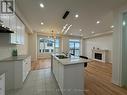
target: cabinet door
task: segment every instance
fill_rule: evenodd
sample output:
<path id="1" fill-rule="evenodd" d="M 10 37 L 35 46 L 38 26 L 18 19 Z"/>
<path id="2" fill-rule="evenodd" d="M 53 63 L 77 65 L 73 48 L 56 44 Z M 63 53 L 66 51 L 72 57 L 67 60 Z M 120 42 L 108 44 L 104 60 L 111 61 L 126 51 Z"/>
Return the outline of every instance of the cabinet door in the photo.
<path id="1" fill-rule="evenodd" d="M 64 84 L 63 86 L 64 76 L 64 65 L 60 63 L 59 64 L 59 86 L 63 94 L 63 88 Z"/>
<path id="2" fill-rule="evenodd" d="M 21 32 L 20 30 L 21 34 L 20 36 L 21 38 L 21 44 L 24 44 L 24 40 L 25 32 L 25 27 L 23 23 L 21 21 Z"/>
<path id="3" fill-rule="evenodd" d="M 5 74 L 4 74 L 0 76 L 0 95 L 5 95 Z"/>
<path id="4" fill-rule="evenodd" d="M 21 30 L 21 24 L 19 19 L 16 15 L 16 26 L 17 38 L 17 44 L 21 44 L 21 40 L 20 36 Z"/>
<path id="5" fill-rule="evenodd" d="M 11 36 L 11 41 L 10 39 L 11 43 L 12 44 L 16 44 L 17 43 L 17 39 L 16 26 L 16 16 L 15 15 L 11 15 L 9 19 L 10 21 L 10 28 L 13 29 L 11 30 L 15 32 L 10 34 Z"/>
<path id="6" fill-rule="evenodd" d="M 23 74 L 22 80 L 24 83 L 24 81 L 26 77 L 26 64 L 24 59 L 23 61 L 23 70 L 22 74 Z"/>
<path id="7" fill-rule="evenodd" d="M 9 15 L 4 14 L 6 15 L 2 14 L 1 17 L 2 22 L 3 21 L 4 26 L 9 28 Z"/>

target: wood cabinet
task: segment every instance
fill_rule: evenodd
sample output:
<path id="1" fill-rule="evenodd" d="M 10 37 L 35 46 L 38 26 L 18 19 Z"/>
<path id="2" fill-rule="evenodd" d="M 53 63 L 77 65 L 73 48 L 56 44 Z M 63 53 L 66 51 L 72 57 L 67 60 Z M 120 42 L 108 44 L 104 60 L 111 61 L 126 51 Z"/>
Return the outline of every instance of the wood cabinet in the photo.
<path id="1" fill-rule="evenodd" d="M 17 18 L 17 16 L 13 14 L 14 15 L 9 15 L 5 14 L 7 15 L 2 15 L 0 16 L 1 20 L 2 21 L 3 21 L 4 26 L 8 27 L 9 28 L 13 31 L 15 32 L 13 33 L 11 33 L 10 36 L 10 43 L 13 44 L 24 44 L 24 39 L 25 27 L 23 23 L 19 18 L 18 16 Z"/>
<path id="2" fill-rule="evenodd" d="M 0 95 L 5 95 L 5 74 L 1 74 L 3 75 L 0 75 Z"/>

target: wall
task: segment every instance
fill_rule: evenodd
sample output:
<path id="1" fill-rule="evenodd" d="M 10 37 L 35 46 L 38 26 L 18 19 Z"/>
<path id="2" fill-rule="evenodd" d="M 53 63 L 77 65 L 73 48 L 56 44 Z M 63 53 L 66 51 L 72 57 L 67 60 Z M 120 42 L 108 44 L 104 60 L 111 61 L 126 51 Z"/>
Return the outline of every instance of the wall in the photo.
<path id="1" fill-rule="evenodd" d="M 29 48 L 28 53 L 29 51 L 29 55 L 31 55 L 32 59 L 32 61 L 37 61 L 37 33 L 32 33 L 34 34 L 30 34 L 29 37 L 29 44 L 28 42 L 29 47 L 27 48 Z"/>
<path id="2" fill-rule="evenodd" d="M 108 35 L 96 37 L 83 40 L 83 48 L 82 52 L 83 50 L 83 55 L 88 56 L 86 57 L 92 58 L 92 51 L 93 47 L 98 48 L 104 50 L 109 50 L 108 59 L 111 64 L 113 59 L 112 58 L 112 48 L 113 40 L 112 36 L 113 38 L 112 34 L 108 34 Z"/>
<path id="3" fill-rule="evenodd" d="M 18 51 L 18 55 L 21 55 L 28 54 L 28 35 L 25 31 L 25 36 L 24 45 L 11 45 L 9 41 L 10 41 L 10 34 L 8 33 L 0 33 L 0 60 L 1 60 L 8 57 L 12 56 L 12 51 L 13 49 L 17 49 Z"/>
<path id="4" fill-rule="evenodd" d="M 124 4 L 126 5 L 121 6 L 121 7 L 114 10 L 114 27 L 115 25 L 113 36 L 113 59 L 112 74 L 112 82 L 117 85 L 121 86 L 125 85 L 122 83 L 122 74 L 123 76 L 122 71 L 122 62 L 123 64 L 122 60 L 123 56 L 122 58 L 122 47 L 123 49 L 122 44 L 123 36 L 122 38 L 123 33 L 122 29 L 123 30 L 122 26 L 123 24 L 123 13 L 127 12 L 127 3 Z"/>
<path id="5" fill-rule="evenodd" d="M 80 53 L 82 56 L 82 41 L 81 37 L 69 36 L 64 36 L 61 40 L 61 52 L 63 52 L 68 53 L 69 51 L 69 39 L 75 39 L 80 40 Z"/>

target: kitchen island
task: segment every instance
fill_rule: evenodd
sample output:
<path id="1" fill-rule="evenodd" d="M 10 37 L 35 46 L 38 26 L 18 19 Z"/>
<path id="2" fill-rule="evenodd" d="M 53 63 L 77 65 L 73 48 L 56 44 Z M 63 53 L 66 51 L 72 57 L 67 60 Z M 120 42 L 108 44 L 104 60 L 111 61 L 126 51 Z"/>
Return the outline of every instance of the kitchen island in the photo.
<path id="1" fill-rule="evenodd" d="M 84 77 L 85 79 L 84 67 L 84 63 L 89 61 L 90 60 L 82 59 L 83 58 L 74 57 L 74 56 L 70 58 L 63 57 L 63 58 L 58 57 L 59 55 L 62 56 L 59 54 L 52 54 L 51 59 L 51 69 L 55 78 L 57 82 L 59 87 L 62 94 L 63 95 L 84 95 L 84 83 L 85 85 L 84 80 L 85 80 Z"/>

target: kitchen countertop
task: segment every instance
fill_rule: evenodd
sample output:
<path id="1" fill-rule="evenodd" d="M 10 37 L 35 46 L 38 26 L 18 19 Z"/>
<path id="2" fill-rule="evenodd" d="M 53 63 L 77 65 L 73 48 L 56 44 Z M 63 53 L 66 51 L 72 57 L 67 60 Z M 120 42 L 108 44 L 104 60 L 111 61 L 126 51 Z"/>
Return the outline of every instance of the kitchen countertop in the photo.
<path id="1" fill-rule="evenodd" d="M 69 65 L 80 64 L 84 64 L 86 62 L 90 62 L 92 60 L 88 59 L 85 59 L 73 56 L 69 57 L 71 58 L 60 59 L 57 57 L 55 56 L 58 55 L 65 55 L 63 54 L 53 54 L 51 55 L 57 59 L 55 60 L 57 60 L 64 65 Z"/>
<path id="2" fill-rule="evenodd" d="M 17 56 L 13 56 L 6 58 L 2 60 L 0 60 L 0 62 L 13 61 L 20 61 L 25 59 L 29 56 L 27 55 L 19 55 Z"/>

